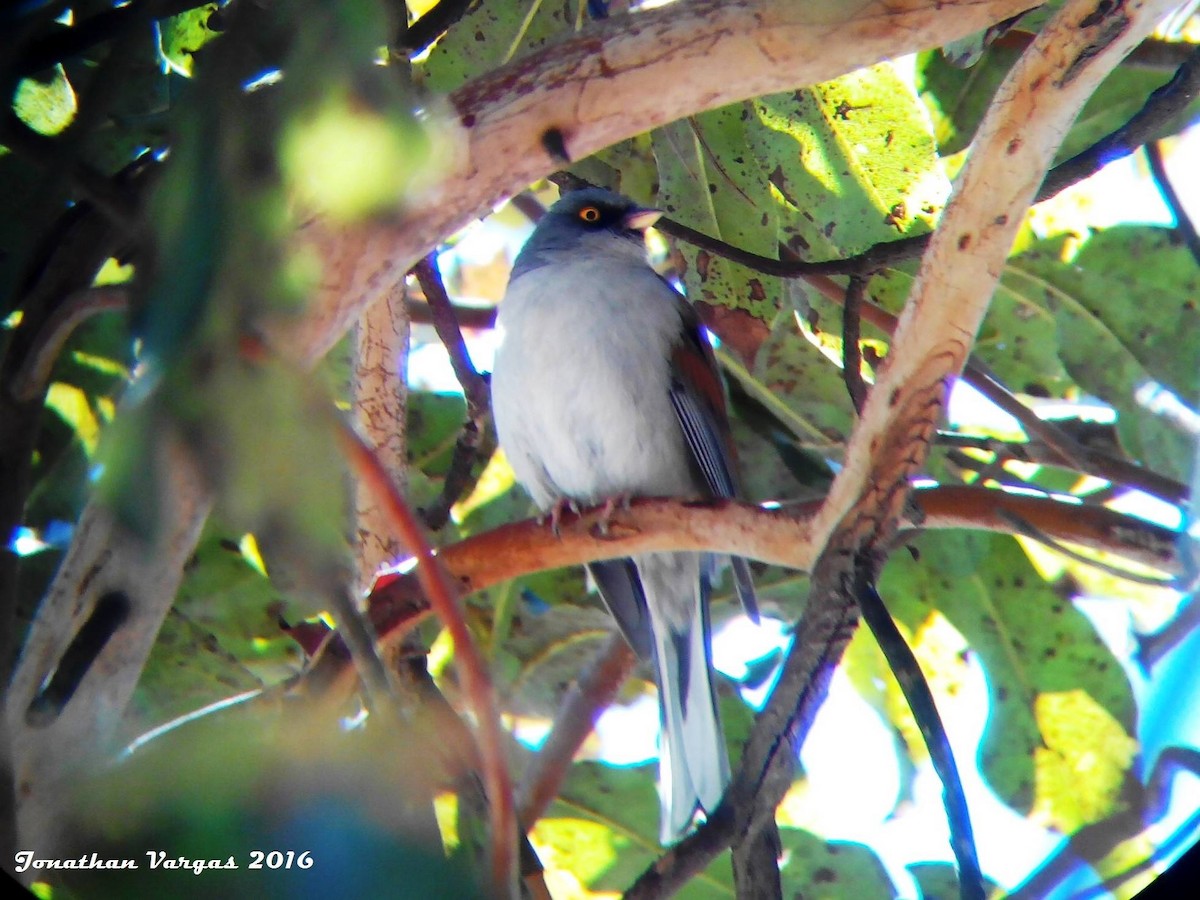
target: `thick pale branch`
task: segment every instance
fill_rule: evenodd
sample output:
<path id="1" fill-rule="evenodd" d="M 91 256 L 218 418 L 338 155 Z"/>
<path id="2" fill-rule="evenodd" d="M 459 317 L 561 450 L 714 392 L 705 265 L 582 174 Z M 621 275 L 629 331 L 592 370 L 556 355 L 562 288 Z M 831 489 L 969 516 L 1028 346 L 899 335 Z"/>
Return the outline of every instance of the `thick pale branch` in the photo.
<path id="1" fill-rule="evenodd" d="M 373 306 L 365 313 L 356 330 L 352 385 L 355 417 L 362 432 L 373 447 L 392 480 L 403 490 L 407 480 L 407 355 L 410 329 L 404 283 L 395 284 L 384 301 Z M 356 487 L 356 518 L 354 548 L 358 589 L 369 589 L 374 573 L 401 554 L 401 544 L 391 530 L 374 494 L 360 483 Z"/>
<path id="2" fill-rule="evenodd" d="M 878 61 L 947 43 L 1025 10 L 1030 0 L 820 0 L 806 4 L 789 0 L 694 0 L 596 23 L 567 38 L 475 79 L 449 96 L 457 151 L 440 183 L 393 221 L 343 229 L 316 218 L 307 224 L 301 238 L 326 260 L 325 282 L 307 317 L 276 332 L 280 345 L 308 359 L 321 356 L 396 279 L 444 237 L 561 165 L 547 150 L 543 138 L 549 132 L 558 134 L 574 160 L 672 120 L 762 94 L 787 90 L 833 78 Z"/>
<path id="3" fill-rule="evenodd" d="M 908 302 L 898 324 L 887 361 L 847 449 L 846 462 L 814 524 L 817 536 L 830 535 L 856 504 L 868 519 L 897 514 L 909 477 L 923 461 L 944 404 L 949 379 L 958 373 L 966 360 L 1023 217 L 1063 139 L 1082 106 L 1108 72 L 1149 32 L 1158 16 L 1172 4 L 1167 0 L 1134 2 L 1106 14 L 1087 2 L 1073 3 L 1046 28 L 1006 78 L 981 125 L 967 163 L 921 265 Z"/>
<path id="4" fill-rule="evenodd" d="M 192 553 L 208 513 L 208 500 L 186 450 L 176 441 L 163 440 L 156 466 L 164 479 L 162 520 L 168 524 L 152 543 L 126 531 L 108 510 L 94 500 L 84 509 L 74 540 L 56 579 L 38 611 L 6 697 L 5 717 L 18 802 L 19 845 L 43 855 L 54 855 L 56 818 L 66 797 L 62 784 L 83 764 L 108 747 L 163 620 L 182 579 L 184 565 Z M 76 647 L 95 656 L 79 681 L 57 683 L 72 676 L 65 658 Z M 89 625 L 105 618 L 109 624 L 89 648 L 79 644 Z"/>

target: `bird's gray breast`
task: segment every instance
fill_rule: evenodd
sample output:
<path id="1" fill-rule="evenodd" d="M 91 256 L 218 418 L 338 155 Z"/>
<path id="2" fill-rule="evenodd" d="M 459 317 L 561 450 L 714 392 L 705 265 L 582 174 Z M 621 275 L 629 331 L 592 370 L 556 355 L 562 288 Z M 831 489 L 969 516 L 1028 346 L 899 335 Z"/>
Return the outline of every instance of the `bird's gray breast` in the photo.
<path id="1" fill-rule="evenodd" d="M 669 398 L 669 360 L 682 327 L 676 294 L 645 265 L 635 267 L 565 262 L 525 271 L 510 284 L 498 316 L 499 341 L 492 379 L 494 415 L 500 441 L 517 476 L 543 509 L 562 496 L 592 502 L 618 495 L 688 495 L 696 492 L 691 478 L 684 441 Z"/>

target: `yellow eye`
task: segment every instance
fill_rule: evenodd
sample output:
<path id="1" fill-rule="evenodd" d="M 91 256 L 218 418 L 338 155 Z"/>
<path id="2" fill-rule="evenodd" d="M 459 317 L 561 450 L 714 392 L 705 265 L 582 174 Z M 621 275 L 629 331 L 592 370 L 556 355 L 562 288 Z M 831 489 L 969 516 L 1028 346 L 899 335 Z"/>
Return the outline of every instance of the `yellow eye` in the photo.
<path id="1" fill-rule="evenodd" d="M 593 224 L 599 221 L 601 217 L 601 212 L 596 206 L 587 206 L 579 211 L 579 218 L 586 223 Z"/>

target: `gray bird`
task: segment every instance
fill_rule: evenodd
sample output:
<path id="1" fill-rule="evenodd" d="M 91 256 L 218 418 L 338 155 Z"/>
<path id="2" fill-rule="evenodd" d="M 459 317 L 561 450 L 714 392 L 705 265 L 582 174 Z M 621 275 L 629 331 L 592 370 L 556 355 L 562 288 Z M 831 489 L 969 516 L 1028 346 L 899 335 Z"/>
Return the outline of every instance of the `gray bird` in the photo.
<path id="1" fill-rule="evenodd" d="M 550 208 L 517 257 L 497 319 L 498 344 L 491 381 L 493 409 L 499 440 L 515 473 L 542 512 L 559 516 L 565 503 L 594 504 L 634 496 L 681 497 L 734 497 L 737 483 L 722 386 L 713 353 L 692 306 L 648 264 L 643 232 L 662 215 L 605 190 L 588 189 L 567 194 Z M 654 664 L 660 704 L 661 843 L 674 843 L 690 829 L 698 810 L 711 814 L 729 781 L 729 767 L 712 680 L 708 601 L 717 566 L 712 554 L 653 553 L 590 564 L 587 569 L 622 633 L 641 658 Z M 732 559 L 735 587 L 746 612 L 757 619 L 753 588 L 745 559 Z"/>

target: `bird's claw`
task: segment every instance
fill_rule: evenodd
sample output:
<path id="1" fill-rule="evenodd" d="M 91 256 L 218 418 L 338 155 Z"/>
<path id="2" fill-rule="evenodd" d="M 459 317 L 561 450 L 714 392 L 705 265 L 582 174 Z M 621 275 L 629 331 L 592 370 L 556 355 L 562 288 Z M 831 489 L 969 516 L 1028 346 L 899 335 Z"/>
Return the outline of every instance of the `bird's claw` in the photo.
<path id="1" fill-rule="evenodd" d="M 605 502 L 601 511 L 599 520 L 596 527 L 598 532 L 601 536 L 608 536 L 612 519 L 618 510 L 627 511 L 631 504 L 631 494 L 624 493 L 608 498 Z"/>
<path id="2" fill-rule="evenodd" d="M 545 525 L 548 521 L 552 532 L 557 538 L 561 533 L 561 521 L 565 512 L 569 511 L 577 516 L 581 510 L 578 504 L 574 499 L 560 497 L 554 502 L 549 511 L 539 516 L 537 520 L 540 525 Z"/>

